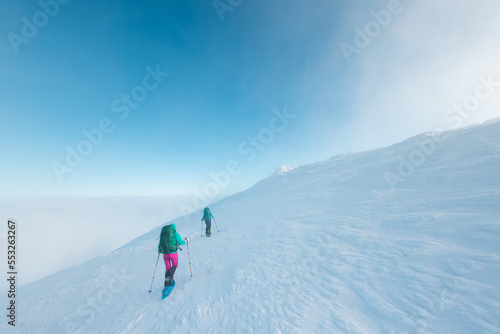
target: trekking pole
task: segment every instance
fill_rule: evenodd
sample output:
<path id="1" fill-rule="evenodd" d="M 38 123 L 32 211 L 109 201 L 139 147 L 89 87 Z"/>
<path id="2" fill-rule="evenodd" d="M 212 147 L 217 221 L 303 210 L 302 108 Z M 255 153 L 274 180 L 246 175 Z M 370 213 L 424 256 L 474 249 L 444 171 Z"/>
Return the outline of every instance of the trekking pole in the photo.
<path id="1" fill-rule="evenodd" d="M 190 242 L 186 241 L 187 246 L 188 256 L 190 268 L 191 277 L 193 276 L 192 273 L 191 263 L 189 249 L 189 243 Z"/>
<path id="2" fill-rule="evenodd" d="M 158 253 L 157 263 L 156 261 L 156 263 L 154 272 L 152 282 L 150 288 L 151 289 L 147 292 L 151 293 L 152 291 L 152 287 L 155 275 L 155 273 L 157 268 L 158 260 L 159 262 L 160 253 Z"/>
<path id="3" fill-rule="evenodd" d="M 217 228 L 217 229 L 219 233 L 220 231 L 217 225 L 215 218 L 213 217 L 215 224 Z"/>
<path id="4" fill-rule="evenodd" d="M 203 222 L 203 220 L 201 220 L 200 232 L 200 236 L 202 236 Z"/>

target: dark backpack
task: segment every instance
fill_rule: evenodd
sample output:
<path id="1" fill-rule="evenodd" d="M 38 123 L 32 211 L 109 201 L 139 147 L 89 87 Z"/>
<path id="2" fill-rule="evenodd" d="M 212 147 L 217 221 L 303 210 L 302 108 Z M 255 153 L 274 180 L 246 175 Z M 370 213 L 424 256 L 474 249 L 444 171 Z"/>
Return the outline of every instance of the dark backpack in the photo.
<path id="1" fill-rule="evenodd" d="M 176 231 L 173 225 L 167 225 L 162 228 L 160 236 L 160 241 L 158 247 L 158 252 L 164 254 L 172 253 L 176 252 L 178 248 L 177 244 L 176 235 L 175 237 Z"/>

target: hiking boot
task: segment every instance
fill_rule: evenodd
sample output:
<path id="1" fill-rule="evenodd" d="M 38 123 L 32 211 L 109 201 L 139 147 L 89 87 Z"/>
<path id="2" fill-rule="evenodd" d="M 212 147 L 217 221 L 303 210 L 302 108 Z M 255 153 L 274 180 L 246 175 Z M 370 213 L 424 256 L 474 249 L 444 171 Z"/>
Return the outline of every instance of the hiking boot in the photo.
<path id="1" fill-rule="evenodd" d="M 170 270 L 166 271 L 165 278 L 165 287 L 169 286 L 173 286 L 174 284 L 173 276 L 177 268 L 178 267 L 172 267 Z"/>
<path id="2" fill-rule="evenodd" d="M 170 268 L 172 269 L 166 271 L 165 274 L 164 288 L 165 287 L 174 285 L 173 284 L 173 272 L 175 271 L 175 267 Z"/>

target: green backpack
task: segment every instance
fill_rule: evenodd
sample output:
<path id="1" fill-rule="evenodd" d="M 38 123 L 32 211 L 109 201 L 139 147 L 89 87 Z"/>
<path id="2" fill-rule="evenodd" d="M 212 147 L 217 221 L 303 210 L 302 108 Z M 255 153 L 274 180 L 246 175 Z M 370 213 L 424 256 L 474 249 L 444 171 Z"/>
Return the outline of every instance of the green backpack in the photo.
<path id="1" fill-rule="evenodd" d="M 175 225 L 171 223 L 171 225 L 164 226 L 161 231 L 159 244 L 158 247 L 158 252 L 163 254 L 167 254 L 176 252 L 178 248 L 176 237 L 175 235 L 176 233 Z"/>
<path id="2" fill-rule="evenodd" d="M 203 218 L 203 220 L 208 221 L 206 220 L 210 220 L 212 219 L 212 215 L 210 210 L 208 207 L 204 209 Z"/>

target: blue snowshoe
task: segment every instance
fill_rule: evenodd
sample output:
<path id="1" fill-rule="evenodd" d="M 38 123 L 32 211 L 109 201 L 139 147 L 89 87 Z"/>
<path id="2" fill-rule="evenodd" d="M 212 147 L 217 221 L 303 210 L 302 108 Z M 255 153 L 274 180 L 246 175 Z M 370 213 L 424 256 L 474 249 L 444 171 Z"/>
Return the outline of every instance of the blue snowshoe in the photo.
<path id="1" fill-rule="evenodd" d="M 162 292 L 162 300 L 169 296 L 169 295 L 175 286 L 175 280 L 172 279 L 173 284 L 165 287 Z"/>

